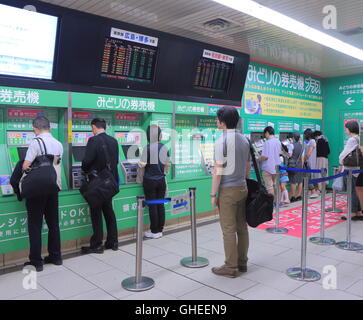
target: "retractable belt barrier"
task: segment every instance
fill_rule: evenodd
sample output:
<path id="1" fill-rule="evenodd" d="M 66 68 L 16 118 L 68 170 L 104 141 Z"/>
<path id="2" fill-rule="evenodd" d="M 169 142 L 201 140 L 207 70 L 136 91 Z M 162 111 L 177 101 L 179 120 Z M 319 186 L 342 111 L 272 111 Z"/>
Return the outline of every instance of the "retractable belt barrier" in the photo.
<path id="1" fill-rule="evenodd" d="M 145 204 L 149 206 L 150 205 L 159 204 L 163 204 L 171 202 L 171 198 L 164 198 L 166 199 L 162 199 L 150 200 L 144 201 Z"/>
<path id="2" fill-rule="evenodd" d="M 137 221 L 136 257 L 135 277 L 130 277 L 122 281 L 122 287 L 127 290 L 137 292 L 148 290 L 154 287 L 155 283 L 153 279 L 146 277 L 142 277 L 142 254 L 143 232 L 143 217 L 145 200 L 144 196 L 138 196 L 137 199 L 138 210 Z"/>
<path id="3" fill-rule="evenodd" d="M 319 245 L 333 245 L 337 242 L 334 239 L 330 238 L 325 238 L 325 213 L 326 191 L 326 186 L 325 181 L 332 180 L 336 178 L 334 177 L 343 176 L 340 174 L 335 176 L 329 177 L 324 177 L 328 174 L 326 169 L 321 169 L 321 173 L 323 177 L 324 178 L 310 180 L 309 183 L 312 184 L 323 182 L 322 186 L 321 195 L 321 217 L 320 224 L 321 222 L 320 229 L 320 237 L 312 237 L 308 240 L 313 243 Z"/>
<path id="4" fill-rule="evenodd" d="M 198 257 L 197 254 L 197 236 L 196 227 L 197 229 L 196 220 L 196 188 L 189 188 L 190 203 L 191 209 L 191 216 L 190 214 L 191 222 L 191 232 L 192 252 L 192 256 L 183 258 L 180 262 L 183 266 L 191 268 L 198 268 L 205 267 L 209 265 L 209 263 L 208 259 L 202 257 Z"/>
<path id="5" fill-rule="evenodd" d="M 336 247 L 340 249 L 352 251 L 360 251 L 360 253 L 363 249 L 363 245 L 359 243 L 352 242 L 351 239 L 351 228 L 352 206 L 352 187 L 353 189 L 352 182 L 353 174 L 362 173 L 363 173 L 363 170 L 355 170 L 350 169 L 348 170 L 347 187 L 347 199 L 348 207 L 347 222 L 346 241 L 337 242 Z"/>
<path id="6" fill-rule="evenodd" d="M 266 231 L 273 234 L 284 234 L 288 232 L 288 229 L 279 227 L 279 222 L 280 202 L 281 195 L 280 190 L 280 169 L 282 169 L 283 168 L 278 165 L 276 167 L 276 195 L 275 200 L 276 198 L 275 205 L 275 227 L 267 228 Z"/>
<path id="7" fill-rule="evenodd" d="M 291 168 L 282 166 L 278 166 L 280 167 L 280 169 L 293 172 L 311 173 L 321 173 L 321 170 L 315 169 L 307 169 Z"/>

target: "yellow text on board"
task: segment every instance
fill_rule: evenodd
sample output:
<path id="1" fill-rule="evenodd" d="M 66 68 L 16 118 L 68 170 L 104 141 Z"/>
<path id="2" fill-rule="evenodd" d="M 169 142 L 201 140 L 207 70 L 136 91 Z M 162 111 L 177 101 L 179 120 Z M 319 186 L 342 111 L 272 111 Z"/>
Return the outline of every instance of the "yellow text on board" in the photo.
<path id="1" fill-rule="evenodd" d="M 298 99 L 282 96 L 259 93 L 248 91 L 245 92 L 244 106 L 246 113 L 251 113 L 251 108 L 247 109 L 250 105 L 258 105 L 258 108 L 255 108 L 255 110 L 261 109 L 258 114 L 275 116 L 292 117 L 304 118 L 317 119 L 322 119 L 322 102 L 315 101 L 311 100 L 306 100 Z"/>

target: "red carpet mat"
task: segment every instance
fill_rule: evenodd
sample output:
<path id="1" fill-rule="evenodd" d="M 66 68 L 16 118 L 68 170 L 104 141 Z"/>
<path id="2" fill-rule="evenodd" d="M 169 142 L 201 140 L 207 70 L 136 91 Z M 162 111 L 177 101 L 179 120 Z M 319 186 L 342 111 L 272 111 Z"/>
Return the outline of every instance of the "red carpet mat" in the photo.
<path id="1" fill-rule="evenodd" d="M 301 238 L 302 226 L 302 207 L 298 205 L 298 207 L 286 210 L 282 207 L 280 210 L 280 222 L 279 226 L 285 228 L 289 229 L 288 235 Z M 308 228 L 307 235 L 309 236 L 316 233 L 320 231 L 320 219 L 321 201 L 309 202 L 308 211 Z M 341 213 L 337 213 L 325 212 L 325 229 L 329 228 L 337 224 L 341 223 L 346 221 L 340 219 L 341 216 L 346 214 L 347 210 L 347 203 L 345 195 L 338 195 L 336 199 L 336 207 L 344 211 Z M 275 219 L 268 222 L 259 226 L 258 229 L 264 230 L 269 227 L 275 227 Z M 331 198 L 326 200 L 326 208 L 332 208 L 332 203 Z M 310 201 L 314 201 L 311 198 Z"/>

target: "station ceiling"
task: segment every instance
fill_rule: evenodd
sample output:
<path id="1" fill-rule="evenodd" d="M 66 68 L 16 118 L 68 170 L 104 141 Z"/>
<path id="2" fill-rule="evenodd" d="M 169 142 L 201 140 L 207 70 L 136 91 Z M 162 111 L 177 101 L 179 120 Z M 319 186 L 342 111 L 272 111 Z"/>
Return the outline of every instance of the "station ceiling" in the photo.
<path id="1" fill-rule="evenodd" d="M 49 3 L 150 28 L 247 53 L 254 59 L 285 67 L 295 69 L 324 77 L 331 77 L 363 73 L 363 62 L 328 48 L 262 21 L 219 4 L 210 0 L 41 0 Z M 363 0 L 257 0 L 257 2 L 350 44 L 363 49 Z M 322 9 L 329 4 L 337 8 L 337 30 L 325 30 L 322 23 L 325 16 Z"/>

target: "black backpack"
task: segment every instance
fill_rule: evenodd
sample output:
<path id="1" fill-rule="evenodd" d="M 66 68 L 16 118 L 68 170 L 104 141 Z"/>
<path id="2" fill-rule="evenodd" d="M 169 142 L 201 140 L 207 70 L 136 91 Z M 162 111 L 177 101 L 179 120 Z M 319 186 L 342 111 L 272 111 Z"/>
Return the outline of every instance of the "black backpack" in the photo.
<path id="1" fill-rule="evenodd" d="M 262 183 L 260 174 L 254 152 L 253 148 L 249 140 L 250 147 L 250 151 L 257 180 L 257 181 L 250 179 L 246 179 L 247 183 L 248 192 L 248 196 L 246 202 L 246 219 L 249 226 L 254 228 L 260 225 L 273 219 L 273 205 L 274 199 L 273 195 L 269 194 L 265 188 Z"/>
<path id="2" fill-rule="evenodd" d="M 99 172 L 94 171 L 85 177 L 82 181 L 80 192 L 90 206 L 91 207 L 97 207 L 106 201 L 108 201 L 119 192 L 119 186 L 117 181 L 112 173 L 109 153 L 103 137 L 100 134 L 100 137 L 103 143 L 102 146 L 106 159 L 106 167 Z"/>
<path id="3" fill-rule="evenodd" d="M 40 138 L 35 138 L 39 145 L 41 155 L 36 157 L 31 166 L 29 170 L 25 172 L 20 182 L 19 186 L 21 198 L 30 199 L 34 198 L 48 195 L 53 194 L 59 192 L 59 188 L 57 182 L 57 174 L 53 164 L 54 160 L 54 155 L 48 155 L 46 147 L 44 141 Z M 43 148 L 42 147 L 40 142 L 42 142 Z"/>

